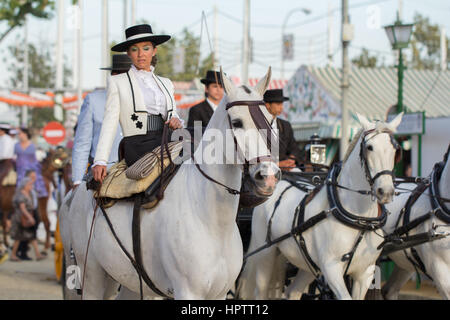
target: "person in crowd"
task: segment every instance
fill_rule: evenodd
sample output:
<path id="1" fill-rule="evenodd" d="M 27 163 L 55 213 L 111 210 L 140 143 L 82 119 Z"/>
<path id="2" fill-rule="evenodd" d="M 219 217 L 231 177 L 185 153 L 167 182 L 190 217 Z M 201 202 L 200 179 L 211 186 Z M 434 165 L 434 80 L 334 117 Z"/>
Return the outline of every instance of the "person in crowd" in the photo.
<path id="1" fill-rule="evenodd" d="M 75 188 L 80 184 L 86 172 L 86 168 L 92 164 L 96 151 L 103 120 L 107 94 L 106 89 L 97 89 L 86 96 L 82 105 L 79 117 L 77 123 L 77 129 L 75 133 L 72 157 L 72 180 Z M 131 64 L 131 59 L 125 54 L 117 54 L 112 56 L 112 67 L 100 68 L 103 70 L 111 70 L 111 76 L 117 75 L 129 71 Z M 118 150 L 120 141 L 122 138 L 120 124 L 112 145 L 112 150 L 110 154 L 108 164 L 111 164 L 118 161 Z"/>
<path id="2" fill-rule="evenodd" d="M 27 241 L 20 241 L 19 246 L 17 252 L 17 257 L 18 257 L 22 260 L 32 260 L 28 255 L 27 253 L 29 249 L 29 242 Z M 33 217 L 35 218 L 36 224 L 36 229 L 38 226 L 40 221 L 38 211 L 38 202 L 37 195 L 34 189 L 34 187 L 31 191 L 32 200 L 33 208 Z M 36 173 L 32 168 L 25 173 L 25 177 L 29 178 L 32 181 L 33 185 L 35 184 L 37 177 Z M 40 252 L 45 255 L 47 253 L 44 251 Z"/>
<path id="3" fill-rule="evenodd" d="M 46 257 L 40 253 L 36 237 L 37 225 L 37 217 L 34 213 L 35 211 L 33 207 L 33 197 L 32 192 L 34 183 L 30 177 L 24 177 L 18 185 L 16 191 L 13 201 L 14 209 L 14 213 L 12 218 L 11 237 L 14 241 L 10 259 L 12 261 L 22 261 L 17 255 L 17 252 L 20 241 L 26 241 L 31 243 L 34 249 L 36 260 L 41 260 Z"/>
<path id="4" fill-rule="evenodd" d="M 130 71 L 111 77 L 107 92 L 107 99 L 104 117 L 94 161 L 93 170 L 93 176 L 96 181 L 102 182 L 106 175 L 107 164 L 119 122 L 122 129 L 124 137 L 122 141 L 124 158 L 127 166 L 131 166 L 146 153 L 161 145 L 164 125 L 167 124 L 170 129 L 174 130 L 183 127 L 183 123 L 177 115 L 174 94 L 174 86 L 170 80 L 156 75 L 152 63 L 157 51 L 157 46 L 169 40 L 170 36 L 153 34 L 151 26 L 147 24 L 143 24 L 130 27 L 125 30 L 126 40 L 112 47 L 112 51 L 119 52 L 126 52 L 133 62 Z"/>
<path id="5" fill-rule="evenodd" d="M 14 151 L 16 158 L 17 184 L 20 184 L 21 180 L 25 177 L 26 172 L 29 170 L 35 171 L 36 175 L 36 180 L 34 185 L 38 198 L 44 197 L 48 197 L 48 193 L 41 173 L 41 165 L 38 161 L 36 157 L 36 149 L 34 145 L 31 141 L 31 134 L 29 129 L 25 128 L 19 128 L 18 131 L 18 136 L 19 142 L 15 146 Z"/>
<path id="6" fill-rule="evenodd" d="M 224 95 L 223 83 L 220 72 L 208 70 L 205 78 L 200 80 L 205 86 L 205 100 L 189 109 L 188 128 L 194 128 L 194 121 L 200 121 L 203 128 L 206 128 L 213 114 Z"/>
<path id="7" fill-rule="evenodd" d="M 269 112 L 273 117 L 271 124 L 273 129 L 278 129 L 279 139 L 279 162 L 278 164 L 280 168 L 285 171 L 290 171 L 297 166 L 302 164 L 300 159 L 303 159 L 303 153 L 296 143 L 294 137 L 292 128 L 289 122 L 278 117 L 280 116 L 283 110 L 283 102 L 289 100 L 289 98 L 283 96 L 283 89 L 272 89 L 265 92 L 263 100 L 264 100 L 266 107 Z"/>

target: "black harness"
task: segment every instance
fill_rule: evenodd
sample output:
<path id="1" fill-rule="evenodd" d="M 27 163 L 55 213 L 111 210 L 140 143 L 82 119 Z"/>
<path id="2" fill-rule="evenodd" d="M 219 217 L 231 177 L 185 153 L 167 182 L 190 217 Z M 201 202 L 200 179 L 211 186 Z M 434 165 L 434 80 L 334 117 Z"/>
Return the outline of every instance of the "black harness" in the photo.
<path id="1" fill-rule="evenodd" d="M 302 234 L 309 229 L 326 218 L 331 214 L 339 221 L 349 227 L 360 230 L 359 234 L 350 252 L 343 255 L 341 261 L 348 261 L 344 274 L 344 277 L 347 274 L 354 255 L 366 232 L 370 231 L 374 231 L 384 226 L 387 219 L 387 211 L 384 205 L 379 205 L 379 210 L 381 214 L 375 218 L 367 218 L 354 215 L 343 208 L 338 196 L 337 187 L 348 189 L 338 184 L 337 180 L 342 166 L 341 162 L 334 164 L 328 173 L 326 181 L 326 191 L 330 209 L 324 210 L 305 221 L 305 210 L 306 206 L 320 191 L 323 185 L 318 185 L 310 194 L 305 195 L 295 210 L 294 218 L 292 224 L 291 231 L 275 239 L 271 240 L 271 222 L 282 195 L 291 187 L 284 190 L 277 202 L 269 222 L 266 239 L 266 243 L 262 246 L 244 256 L 244 261 L 251 256 L 277 243 L 293 237 L 297 244 L 301 253 L 305 259 L 311 272 L 319 283 L 326 287 L 320 275 L 321 271 L 309 254 L 304 238 Z M 391 141 L 397 151 L 398 146 L 390 131 L 373 129 L 363 133 L 360 148 L 361 149 L 360 156 L 361 164 L 365 171 L 367 180 L 372 188 L 376 179 L 383 175 L 391 175 L 394 181 L 394 174 L 392 170 L 384 170 L 376 174 L 372 178 L 367 162 L 365 150 L 366 136 L 371 133 L 388 133 L 391 137 Z M 369 195 L 373 192 L 357 190 L 357 193 Z M 397 159 L 399 152 L 396 152 Z"/>
<path id="2" fill-rule="evenodd" d="M 450 223 L 450 210 L 445 206 L 446 199 L 440 197 L 439 184 L 442 172 L 445 166 L 445 162 L 440 162 L 435 164 L 431 176 L 430 182 L 419 184 L 414 190 L 401 211 L 397 220 L 394 231 L 386 237 L 385 241 L 378 248 L 383 247 L 382 255 L 386 255 L 394 251 L 400 250 L 404 247 L 403 251 L 406 257 L 414 267 L 416 271 L 419 270 L 432 280 L 432 278 L 427 272 L 424 264 L 417 251 L 413 246 L 419 245 L 427 242 L 437 240 L 445 237 L 445 235 L 434 234 L 434 230 L 410 236 L 407 233 L 434 216 L 448 224 Z M 432 210 L 410 221 L 410 216 L 412 207 L 419 198 L 428 188 L 430 192 L 429 196 Z M 409 256 L 406 249 L 410 248 L 411 256 Z M 402 219 L 402 226 L 398 227 Z"/>

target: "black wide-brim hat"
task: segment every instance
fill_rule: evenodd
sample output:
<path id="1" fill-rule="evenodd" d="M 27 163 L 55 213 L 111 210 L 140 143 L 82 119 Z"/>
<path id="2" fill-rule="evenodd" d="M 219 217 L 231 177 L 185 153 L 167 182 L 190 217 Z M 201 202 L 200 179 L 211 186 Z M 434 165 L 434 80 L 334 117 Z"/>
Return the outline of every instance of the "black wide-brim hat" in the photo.
<path id="1" fill-rule="evenodd" d="M 123 71 L 127 71 L 130 69 L 132 62 L 128 55 L 126 54 L 116 54 L 112 56 L 112 65 L 109 67 L 99 68 L 102 70 Z"/>
<path id="2" fill-rule="evenodd" d="M 283 90 L 281 89 L 272 89 L 266 91 L 263 98 L 264 102 L 283 102 L 289 100 L 289 98 L 283 96 Z"/>
<path id="3" fill-rule="evenodd" d="M 138 25 L 130 27 L 125 30 L 126 40 L 112 47 L 111 50 L 117 52 L 123 52 L 127 51 L 130 46 L 136 43 L 148 41 L 152 42 L 156 46 L 170 40 L 171 36 L 167 35 L 157 35 L 153 34 L 151 26 L 147 24 L 141 24 L 143 25 Z"/>
<path id="4" fill-rule="evenodd" d="M 215 71 L 211 70 L 208 70 L 205 78 L 204 78 L 199 81 L 205 85 L 207 85 L 211 83 L 218 83 L 223 86 L 223 81 L 220 72 Z"/>

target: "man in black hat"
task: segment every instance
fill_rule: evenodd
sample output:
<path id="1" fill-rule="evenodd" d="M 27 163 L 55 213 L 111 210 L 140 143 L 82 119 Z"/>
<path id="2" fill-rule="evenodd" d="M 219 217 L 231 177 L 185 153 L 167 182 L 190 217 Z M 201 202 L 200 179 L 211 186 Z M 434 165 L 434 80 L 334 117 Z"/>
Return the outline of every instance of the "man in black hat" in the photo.
<path id="1" fill-rule="evenodd" d="M 266 107 L 273 117 L 271 124 L 273 129 L 279 129 L 279 166 L 282 170 L 289 171 L 301 164 L 303 157 L 303 151 L 298 146 L 295 141 L 292 128 L 289 122 L 278 117 L 283 112 L 283 102 L 289 100 L 289 98 L 283 96 L 283 92 L 282 89 L 274 89 L 265 91 L 263 100 L 264 100 Z"/>
<path id="2" fill-rule="evenodd" d="M 194 121 L 201 121 L 203 129 L 207 126 L 211 118 L 213 113 L 222 99 L 224 94 L 223 84 L 220 72 L 208 70 L 205 78 L 200 80 L 205 86 L 205 93 L 206 99 L 202 102 L 190 108 L 189 112 L 188 123 L 188 128 L 194 128 Z"/>
<path id="3" fill-rule="evenodd" d="M 104 111 L 106 103 L 106 89 L 97 89 L 86 96 L 83 103 L 77 123 L 72 154 L 72 178 L 75 188 L 80 184 L 86 171 L 89 162 L 91 165 L 96 151 L 104 115 Z M 127 72 L 131 66 L 131 59 L 125 54 L 117 54 L 112 56 L 112 66 L 100 70 L 111 70 L 111 76 Z M 108 161 L 110 165 L 118 160 L 118 147 L 122 137 L 122 131 L 119 126 L 113 145 L 113 148 Z"/>

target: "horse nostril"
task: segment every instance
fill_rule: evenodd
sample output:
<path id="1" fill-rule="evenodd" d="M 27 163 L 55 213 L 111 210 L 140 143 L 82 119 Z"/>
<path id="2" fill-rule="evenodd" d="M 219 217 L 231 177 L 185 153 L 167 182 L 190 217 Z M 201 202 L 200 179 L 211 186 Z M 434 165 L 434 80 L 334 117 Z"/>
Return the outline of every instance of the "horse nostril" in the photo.
<path id="1" fill-rule="evenodd" d="M 377 191 L 377 192 L 379 195 L 383 195 L 384 193 L 383 189 L 382 188 L 378 188 Z"/>

